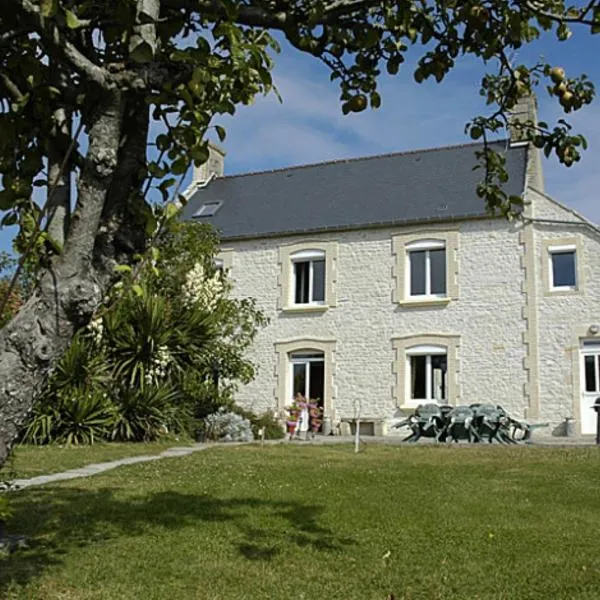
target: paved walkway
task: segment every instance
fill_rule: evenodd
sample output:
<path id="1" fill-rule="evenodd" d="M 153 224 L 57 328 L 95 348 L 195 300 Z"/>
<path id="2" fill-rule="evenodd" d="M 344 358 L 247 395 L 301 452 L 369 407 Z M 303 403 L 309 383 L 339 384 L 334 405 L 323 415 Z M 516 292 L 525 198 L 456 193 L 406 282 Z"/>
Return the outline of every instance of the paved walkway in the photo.
<path id="1" fill-rule="evenodd" d="M 210 446 L 204 444 L 197 444 L 187 447 L 176 447 L 170 448 L 156 455 L 144 455 L 120 459 L 108 462 L 92 464 L 63 472 L 39 476 L 28 479 L 17 479 L 10 482 L 16 487 L 20 489 L 55 482 L 91 476 L 116 468 L 123 465 L 127 465 L 158 460 L 165 458 L 185 456 L 205 449 Z"/>
<path id="2" fill-rule="evenodd" d="M 217 444 L 194 444 L 190 446 L 170 448 L 156 455 L 144 455 L 120 459 L 108 462 L 92 464 L 63 472 L 39 476 L 28 479 L 17 479 L 11 482 L 16 487 L 20 489 L 61 481 L 86 477 L 114 469 L 120 466 L 159 460 L 165 458 L 185 456 L 212 447 Z M 595 446 L 595 438 L 591 436 L 557 437 L 534 435 L 534 439 L 524 445 L 529 446 L 580 447 Z M 354 443 L 354 437 L 338 436 L 320 437 L 303 441 L 293 441 L 293 445 L 316 444 L 327 444 Z M 368 445 L 372 443 L 397 445 L 402 444 L 403 436 L 395 436 L 377 437 L 369 436 L 361 438 L 361 443 Z M 414 445 L 433 443 L 431 439 L 423 439 Z M 275 444 L 284 442 L 285 440 L 265 441 L 265 444 Z M 230 442 L 221 444 L 228 446 L 240 445 L 241 443 Z M 452 446 L 467 447 L 472 447 L 472 445 L 463 443 Z"/>

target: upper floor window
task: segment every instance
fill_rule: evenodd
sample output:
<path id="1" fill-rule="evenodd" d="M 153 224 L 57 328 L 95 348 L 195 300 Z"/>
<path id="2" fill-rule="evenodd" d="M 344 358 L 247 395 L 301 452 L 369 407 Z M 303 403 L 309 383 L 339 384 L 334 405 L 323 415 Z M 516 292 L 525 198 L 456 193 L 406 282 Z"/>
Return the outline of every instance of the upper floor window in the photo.
<path id="1" fill-rule="evenodd" d="M 322 251 L 305 250 L 291 255 L 293 267 L 293 303 L 298 305 L 307 304 L 325 304 L 325 299 L 326 266 L 325 257 L 325 253 Z"/>
<path id="2" fill-rule="evenodd" d="M 444 242 L 435 240 L 424 240 L 411 243 L 406 246 L 408 262 L 408 296 L 413 297 L 426 296 L 446 297 L 447 293 L 446 270 L 446 250 Z"/>
<path id="3" fill-rule="evenodd" d="M 278 308 L 284 311 L 297 312 L 322 312 L 336 306 L 336 284 L 337 242 L 314 240 L 279 246 L 279 263 L 280 269 L 278 281 L 279 292 L 278 299 Z"/>
<path id="4" fill-rule="evenodd" d="M 549 249 L 550 271 L 550 286 L 552 290 L 569 289 L 577 289 L 577 283 L 576 248 L 573 246 L 565 247 L 552 247 Z"/>
<path id="5" fill-rule="evenodd" d="M 408 228 L 402 232 L 392 236 L 392 251 L 394 258 L 393 276 L 394 280 L 393 301 L 407 308 L 425 305 L 446 305 L 450 302 L 458 299 L 458 263 L 459 231 L 457 227 L 448 226 L 443 228 L 441 226 L 428 228 Z"/>
<path id="6" fill-rule="evenodd" d="M 584 286 L 584 270 L 583 266 L 584 256 L 582 239 L 575 235 L 570 237 L 542 239 L 542 245 L 541 262 L 544 293 L 546 296 L 577 295 L 583 294 Z"/>

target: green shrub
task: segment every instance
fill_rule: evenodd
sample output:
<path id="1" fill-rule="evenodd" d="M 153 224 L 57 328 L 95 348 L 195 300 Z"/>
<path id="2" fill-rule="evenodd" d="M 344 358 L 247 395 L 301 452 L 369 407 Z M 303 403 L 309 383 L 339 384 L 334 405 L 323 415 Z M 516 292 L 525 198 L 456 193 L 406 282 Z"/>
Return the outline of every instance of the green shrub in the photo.
<path id="1" fill-rule="evenodd" d="M 255 439 L 260 439 L 260 429 L 263 428 L 265 439 L 281 439 L 285 437 L 285 432 L 281 424 L 272 412 L 268 411 L 260 415 L 257 415 L 236 405 L 233 408 L 234 411 L 250 421 Z"/>
<path id="2" fill-rule="evenodd" d="M 185 429 L 185 420 L 181 414 L 181 408 L 177 406 L 180 393 L 177 389 L 169 386 L 143 386 L 138 389 L 130 388 L 123 390 L 120 394 L 115 406 L 115 416 L 110 438 L 114 440 L 125 441 L 152 441 L 169 432 L 170 429 L 177 431 Z"/>
<path id="3" fill-rule="evenodd" d="M 54 442 L 91 443 L 98 438 L 135 441 L 156 439 L 166 431 L 180 432 L 190 428 L 189 419 L 201 419 L 232 404 L 232 394 L 237 384 L 251 381 L 255 367 L 247 358 L 247 351 L 258 330 L 267 321 L 253 300 L 228 298 L 231 283 L 213 267 L 217 242 L 212 228 L 172 222 L 162 237 L 160 247 L 156 247 L 110 291 L 105 303 L 86 328 L 77 333 L 73 342 L 55 369 L 22 435 L 22 440 L 39 444 Z"/>
<path id="4" fill-rule="evenodd" d="M 33 417 L 26 426 L 23 436 L 23 441 L 38 444 L 43 444 L 53 442 L 77 445 L 82 444 L 93 444 L 96 440 L 105 438 L 112 428 L 114 421 L 114 413 L 112 405 L 106 396 L 98 392 L 94 393 L 72 388 L 57 395 L 53 400 L 46 403 L 38 403 L 34 409 Z"/>

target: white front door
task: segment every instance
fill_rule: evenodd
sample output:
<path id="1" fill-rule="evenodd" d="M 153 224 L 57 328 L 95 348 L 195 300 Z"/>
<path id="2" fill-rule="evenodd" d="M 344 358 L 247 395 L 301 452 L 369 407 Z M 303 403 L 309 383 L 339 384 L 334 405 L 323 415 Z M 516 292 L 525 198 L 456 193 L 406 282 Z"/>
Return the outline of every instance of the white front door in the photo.
<path id="1" fill-rule="evenodd" d="M 596 434 L 596 413 L 593 409 L 596 399 L 600 397 L 600 342 L 589 342 L 584 342 L 581 354 L 581 387 L 582 391 L 580 408 L 581 428 L 581 434 Z"/>

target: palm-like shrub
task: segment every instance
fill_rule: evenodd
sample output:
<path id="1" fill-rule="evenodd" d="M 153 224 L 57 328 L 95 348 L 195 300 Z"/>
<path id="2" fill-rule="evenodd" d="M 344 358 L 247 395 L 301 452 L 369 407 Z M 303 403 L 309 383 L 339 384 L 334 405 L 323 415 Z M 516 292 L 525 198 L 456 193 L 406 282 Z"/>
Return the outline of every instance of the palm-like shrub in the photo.
<path id="1" fill-rule="evenodd" d="M 266 322 L 252 300 L 236 300 L 228 297 L 230 286 L 226 277 L 216 271 L 213 264 L 216 245 L 214 234 L 205 227 L 194 224 L 173 224 L 166 234 L 160 255 L 155 249 L 130 278 L 126 278 L 85 330 L 78 334 L 56 369 L 24 432 L 24 440 L 36 443 L 59 441 L 69 443 L 91 443 L 100 437 L 122 440 L 153 440 L 167 430 L 181 431 L 191 417 L 200 418 L 226 404 L 231 404 L 232 392 L 238 382 L 247 382 L 253 377 L 254 367 L 244 356 L 259 327 Z"/>
<path id="2" fill-rule="evenodd" d="M 42 394 L 22 435 L 23 441 L 39 444 L 54 442 L 76 444 L 89 444 L 106 436 L 111 429 L 114 413 L 108 394 L 109 385 L 111 380 L 110 368 L 103 353 L 98 351 L 83 334 L 79 333 L 75 338 L 56 368 L 49 384 Z"/>
<path id="3" fill-rule="evenodd" d="M 177 409 L 177 402 L 181 394 L 176 388 L 165 386 L 155 386 L 143 385 L 139 388 L 130 387 L 123 390 L 116 401 L 115 419 L 113 423 L 110 438 L 114 440 L 125 441 L 153 441 L 171 429 L 180 430 L 184 427 L 182 411 Z"/>
<path id="4" fill-rule="evenodd" d="M 58 394 L 50 404 L 38 404 L 34 410 L 34 415 L 26 427 L 23 435 L 24 441 L 40 444 L 52 442 L 71 444 L 92 444 L 97 440 L 105 438 L 112 429 L 115 416 L 112 404 L 104 394 L 85 392 L 74 387 L 65 394 Z"/>

